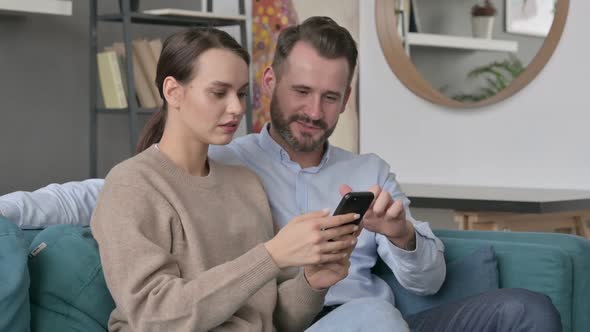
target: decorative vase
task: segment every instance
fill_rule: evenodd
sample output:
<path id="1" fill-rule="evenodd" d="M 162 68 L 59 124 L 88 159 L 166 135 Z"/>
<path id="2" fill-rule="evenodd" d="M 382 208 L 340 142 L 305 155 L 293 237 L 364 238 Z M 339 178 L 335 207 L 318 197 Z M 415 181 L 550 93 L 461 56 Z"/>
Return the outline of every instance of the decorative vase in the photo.
<path id="1" fill-rule="evenodd" d="M 137 12 L 139 8 L 139 0 L 129 0 L 130 4 L 130 11 L 133 12 Z M 119 0 L 119 6 L 122 14 L 123 10 L 123 4 L 124 0 Z"/>
<path id="2" fill-rule="evenodd" d="M 494 25 L 495 16 L 472 16 L 472 29 L 473 37 L 479 38 L 490 39 L 492 38 L 493 27 Z"/>

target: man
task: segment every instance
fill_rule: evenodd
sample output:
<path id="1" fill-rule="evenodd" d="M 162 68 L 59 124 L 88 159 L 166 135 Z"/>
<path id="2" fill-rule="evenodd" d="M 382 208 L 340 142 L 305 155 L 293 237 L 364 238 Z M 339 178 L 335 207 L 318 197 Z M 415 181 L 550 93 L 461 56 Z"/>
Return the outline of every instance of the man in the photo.
<path id="1" fill-rule="evenodd" d="M 356 44 L 348 32 L 327 17 L 311 17 L 298 26 L 286 28 L 280 35 L 273 63 L 263 74 L 262 87 L 271 97 L 271 123 L 266 125 L 260 133 L 239 138 L 227 146 L 218 146 L 210 148 L 210 157 L 221 162 L 245 165 L 259 175 L 267 192 L 275 222 L 282 227 L 295 216 L 327 207 L 335 207 L 343 194 L 352 190 L 359 191 L 371 190 L 376 196 L 372 207 L 363 220 L 363 230 L 353 253 L 348 277 L 331 287 L 326 297 L 325 306 L 310 331 L 346 331 L 360 320 L 368 331 L 407 331 L 409 327 L 417 331 L 561 331 L 559 316 L 547 297 L 527 291 L 504 289 L 490 292 L 404 318 L 406 323 L 394 307 L 394 298 L 391 290 L 385 282 L 370 272 L 379 257 L 389 266 L 402 286 L 415 293 L 424 295 L 436 293 L 444 281 L 445 269 L 442 242 L 434 236 L 428 224 L 415 221 L 409 212 L 409 200 L 401 191 L 387 164 L 375 155 L 356 155 L 329 145 L 328 138 L 334 129 L 350 95 L 350 84 L 357 60 Z M 362 321 L 364 309 L 383 313 L 369 322 Z M 69 208 L 75 206 L 59 202 L 51 205 Z M 79 209 L 85 219 L 91 207 Z M 67 215 L 75 216 L 76 212 L 70 209 Z M 93 187 L 102 185 L 93 181 Z M 0 210 L 4 207 L 0 198 Z M 4 209 L 11 204 L 5 202 Z M 78 220 L 83 224 L 89 220 Z M 90 200 L 77 202 L 84 204 Z"/>

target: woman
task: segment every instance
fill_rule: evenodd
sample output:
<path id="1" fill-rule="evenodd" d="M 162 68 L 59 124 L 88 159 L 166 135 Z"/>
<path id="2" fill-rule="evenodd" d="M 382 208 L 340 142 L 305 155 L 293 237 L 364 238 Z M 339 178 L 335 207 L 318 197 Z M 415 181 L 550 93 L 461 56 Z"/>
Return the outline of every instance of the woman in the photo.
<path id="1" fill-rule="evenodd" d="M 92 231 L 98 243 L 106 281 L 117 306 L 109 320 L 109 331 L 279 331 L 303 330 L 321 309 L 326 289 L 346 276 L 349 264 L 348 257 L 354 246 L 354 214 L 332 217 L 321 211 L 296 218 L 275 235 L 269 206 L 261 184 L 253 173 L 241 167 L 220 165 L 206 158 L 209 144 L 229 144 L 244 113 L 248 78 L 249 55 L 228 33 L 213 29 L 193 29 L 171 35 L 165 42 L 158 64 L 156 81 L 164 106 L 146 127 L 140 146 L 146 149 L 134 157 L 116 166 L 108 175 L 91 222 Z M 298 274 L 285 276 L 281 269 L 304 266 Z"/>

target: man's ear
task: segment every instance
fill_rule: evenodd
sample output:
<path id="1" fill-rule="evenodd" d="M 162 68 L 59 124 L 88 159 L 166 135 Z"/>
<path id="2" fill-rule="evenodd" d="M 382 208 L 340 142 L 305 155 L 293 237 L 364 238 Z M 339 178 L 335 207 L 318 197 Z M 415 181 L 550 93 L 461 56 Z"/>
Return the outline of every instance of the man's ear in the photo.
<path id="1" fill-rule="evenodd" d="M 171 76 L 165 78 L 163 85 L 163 93 L 167 103 L 171 108 L 176 109 L 180 107 L 184 94 L 184 88 L 176 79 Z"/>
<path id="2" fill-rule="evenodd" d="M 276 78 L 274 70 L 273 70 L 272 66 L 268 66 L 263 73 L 262 78 L 262 85 L 263 91 L 268 97 L 272 96 L 276 85 Z"/>
<path id="3" fill-rule="evenodd" d="M 352 90 L 352 88 L 353 87 L 349 86 L 346 91 L 345 93 L 344 100 L 342 107 L 340 111 L 340 113 L 343 113 L 345 111 L 347 103 L 348 103 Z"/>

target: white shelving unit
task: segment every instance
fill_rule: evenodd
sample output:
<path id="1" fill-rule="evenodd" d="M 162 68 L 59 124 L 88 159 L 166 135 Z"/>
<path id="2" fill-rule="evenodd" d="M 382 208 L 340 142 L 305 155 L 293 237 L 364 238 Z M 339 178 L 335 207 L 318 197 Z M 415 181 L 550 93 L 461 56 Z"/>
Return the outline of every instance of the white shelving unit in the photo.
<path id="1" fill-rule="evenodd" d="M 518 50 L 518 43 L 514 41 L 498 40 L 466 37 L 443 35 L 419 33 L 413 33 L 409 32 L 406 39 L 408 46 L 416 46 L 433 47 L 457 49 L 491 51 L 516 53 Z"/>
<path id="2" fill-rule="evenodd" d="M 426 33 L 421 33 L 409 32 L 407 39 L 409 46 L 426 46 L 431 47 L 454 48 L 468 50 L 484 51 L 507 52 L 515 53 L 518 52 L 518 42 L 510 40 L 501 40 L 478 38 L 465 37 L 442 35 L 438 35 Z"/>
<path id="3" fill-rule="evenodd" d="M 171 8 L 163 8 L 161 9 L 156 9 L 144 10 L 143 13 L 152 15 L 156 15 L 178 17 L 197 17 L 202 18 L 221 19 L 242 21 L 246 21 L 247 18 L 246 15 L 221 15 L 210 12 L 199 11 L 187 10 Z"/>
<path id="4" fill-rule="evenodd" d="M 0 0 L 0 14 L 6 13 L 9 14 L 21 14 L 32 13 L 70 16 L 72 16 L 72 1 L 68 0 Z"/>

